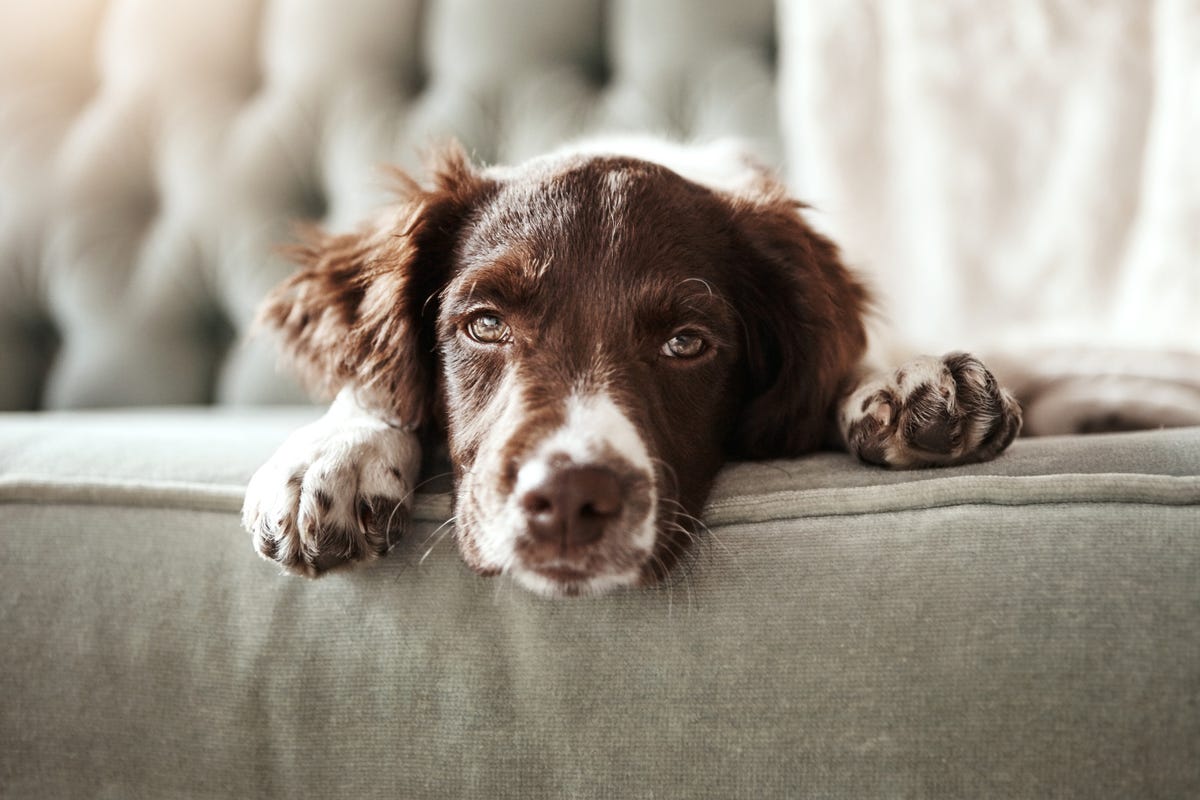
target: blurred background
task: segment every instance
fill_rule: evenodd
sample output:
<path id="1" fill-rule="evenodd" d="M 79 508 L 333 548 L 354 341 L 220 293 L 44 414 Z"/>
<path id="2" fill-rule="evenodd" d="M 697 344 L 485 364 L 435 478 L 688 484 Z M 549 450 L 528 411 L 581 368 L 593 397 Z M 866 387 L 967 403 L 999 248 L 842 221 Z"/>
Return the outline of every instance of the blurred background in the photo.
<path id="1" fill-rule="evenodd" d="M 0 409 L 299 401 L 297 385 L 278 373 L 269 340 L 242 341 L 263 293 L 292 269 L 273 252 L 297 219 L 346 228 L 386 198 L 378 165 L 388 162 L 414 168 L 429 143 L 453 135 L 484 163 L 520 160 L 585 134 L 636 130 L 698 141 L 734 135 L 782 175 L 880 292 L 885 315 L 912 350 L 971 348 L 987 352 L 1200 353 L 1200 4 L 1186 0 L 833 1 L 803 0 L 352 0 L 0 0 Z"/>

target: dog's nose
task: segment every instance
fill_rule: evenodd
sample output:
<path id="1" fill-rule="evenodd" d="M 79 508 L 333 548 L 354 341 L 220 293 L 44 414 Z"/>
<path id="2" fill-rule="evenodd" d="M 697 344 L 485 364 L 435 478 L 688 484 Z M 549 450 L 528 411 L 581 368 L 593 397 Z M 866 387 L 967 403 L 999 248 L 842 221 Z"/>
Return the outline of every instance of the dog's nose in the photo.
<path id="1" fill-rule="evenodd" d="M 543 480 L 523 493 L 519 501 L 527 517 L 530 533 L 535 539 L 546 542 L 557 541 L 567 548 L 589 544 L 601 538 L 608 523 L 620 514 L 624 505 L 620 483 L 615 473 L 603 467 L 571 467 L 550 472 Z"/>

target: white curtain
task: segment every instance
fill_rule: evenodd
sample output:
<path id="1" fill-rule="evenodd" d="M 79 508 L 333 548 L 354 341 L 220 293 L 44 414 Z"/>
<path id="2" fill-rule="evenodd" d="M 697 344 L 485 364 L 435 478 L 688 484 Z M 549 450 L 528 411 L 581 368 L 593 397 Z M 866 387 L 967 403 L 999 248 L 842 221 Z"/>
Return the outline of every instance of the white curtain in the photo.
<path id="1" fill-rule="evenodd" d="M 812 219 L 842 243 L 850 262 L 873 279 L 887 317 L 913 348 L 934 351 L 961 347 L 996 353 L 1041 349 L 1150 348 L 1200 354 L 1200 0 L 781 0 L 783 113 L 795 192 L 816 207 Z"/>

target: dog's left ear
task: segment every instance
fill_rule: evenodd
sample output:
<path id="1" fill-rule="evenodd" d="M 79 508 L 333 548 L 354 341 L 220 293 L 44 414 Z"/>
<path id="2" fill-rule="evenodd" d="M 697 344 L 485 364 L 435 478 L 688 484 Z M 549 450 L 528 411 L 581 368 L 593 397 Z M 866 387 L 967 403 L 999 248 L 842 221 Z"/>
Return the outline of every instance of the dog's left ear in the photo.
<path id="1" fill-rule="evenodd" d="M 787 197 L 781 188 L 768 199 L 739 199 L 733 202 L 734 229 L 745 252 L 741 280 L 736 291 L 738 309 L 745 323 L 747 340 L 746 368 L 749 385 L 732 448 L 737 456 L 756 459 L 794 456 L 817 449 L 829 442 L 836 402 L 855 371 L 867 345 L 864 319 L 870 304 L 869 292 L 861 281 L 843 265 L 836 245 L 810 228 L 799 213 L 803 205 Z"/>

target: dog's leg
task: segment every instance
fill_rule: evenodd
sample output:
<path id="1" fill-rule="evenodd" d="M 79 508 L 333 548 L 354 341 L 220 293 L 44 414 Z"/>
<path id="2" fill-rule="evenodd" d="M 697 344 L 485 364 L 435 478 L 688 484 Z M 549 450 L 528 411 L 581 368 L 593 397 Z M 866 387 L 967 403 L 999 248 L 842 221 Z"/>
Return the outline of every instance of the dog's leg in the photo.
<path id="1" fill-rule="evenodd" d="M 407 520 L 411 494 L 420 466 L 420 446 L 416 435 L 392 424 L 359 405 L 351 389 L 343 389 L 322 419 L 295 431 L 251 479 L 243 506 L 243 523 L 253 536 L 255 547 L 264 558 L 280 563 L 284 571 L 314 577 L 330 569 L 378 557 L 386 552 L 396 541 Z"/>
<path id="2" fill-rule="evenodd" d="M 980 361 L 969 354 L 958 352 L 939 357 L 924 356 L 911 360 L 890 374 L 874 374 L 861 381 L 842 401 L 837 412 L 841 439 L 849 451 L 865 462 L 893 468 L 944 466 L 990 460 L 1004 450 L 1019 432 L 1022 420 L 1021 408 L 1011 393 L 1000 387 L 991 372 Z"/>

